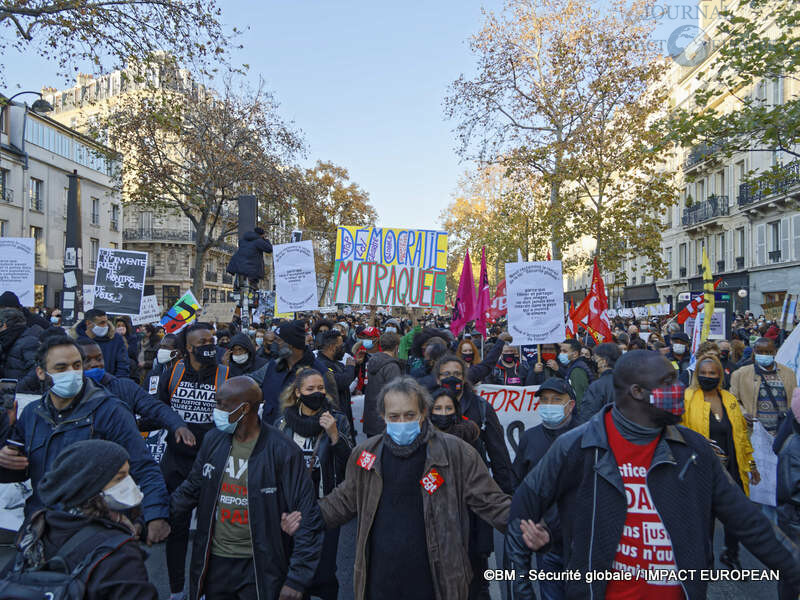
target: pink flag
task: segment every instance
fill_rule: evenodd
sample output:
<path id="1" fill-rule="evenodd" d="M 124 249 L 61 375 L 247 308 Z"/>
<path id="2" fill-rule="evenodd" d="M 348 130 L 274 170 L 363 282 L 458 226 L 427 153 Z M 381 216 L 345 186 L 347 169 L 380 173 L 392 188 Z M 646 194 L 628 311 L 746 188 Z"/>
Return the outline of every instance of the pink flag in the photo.
<path id="1" fill-rule="evenodd" d="M 491 301 L 485 252 L 485 247 L 482 247 L 481 268 L 478 289 L 477 303 L 474 317 L 476 330 L 482 333 L 484 337 L 487 335 L 486 324 L 487 318 L 487 314 L 491 307 Z"/>
<path id="2" fill-rule="evenodd" d="M 474 279 L 468 250 L 465 255 L 456 301 L 452 311 L 451 330 L 454 335 L 458 335 L 470 321 L 474 319 L 476 304 Z"/>

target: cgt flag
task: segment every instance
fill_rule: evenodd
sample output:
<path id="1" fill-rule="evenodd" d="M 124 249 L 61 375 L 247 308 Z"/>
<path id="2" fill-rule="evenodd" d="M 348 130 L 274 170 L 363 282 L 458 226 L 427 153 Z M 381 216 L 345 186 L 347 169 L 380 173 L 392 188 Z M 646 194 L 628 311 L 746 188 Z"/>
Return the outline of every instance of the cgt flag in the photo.
<path id="1" fill-rule="evenodd" d="M 485 247 L 482 247 L 481 260 L 481 268 L 478 289 L 477 303 L 474 316 L 475 324 L 475 329 L 480 332 L 485 338 L 487 334 L 486 324 L 487 318 L 487 314 L 491 307 L 490 290 L 488 280 L 488 273 L 486 260 Z"/>
<path id="2" fill-rule="evenodd" d="M 465 255 L 456 301 L 452 311 L 451 330 L 454 335 L 458 335 L 463 328 L 474 318 L 476 306 L 474 279 L 468 250 Z"/>
<path id="3" fill-rule="evenodd" d="M 180 298 L 176 304 L 168 310 L 166 314 L 161 320 L 160 324 L 167 333 L 176 333 L 195 320 L 200 306 L 191 290 Z"/>
<path id="4" fill-rule="evenodd" d="M 577 326 L 574 319 L 575 313 L 574 301 L 570 297 L 570 305 L 568 313 L 568 318 L 566 326 L 566 338 L 576 338 Z"/>
<path id="5" fill-rule="evenodd" d="M 600 343 L 612 340 L 612 334 L 608 314 L 608 304 L 604 284 L 595 258 L 594 263 L 592 280 L 590 292 L 587 298 L 588 302 L 588 316 L 587 329 L 594 339 L 596 343 Z"/>
<path id="6" fill-rule="evenodd" d="M 677 323 L 682 325 L 690 318 L 695 318 L 698 314 L 700 309 L 704 304 L 704 294 L 693 299 L 687 306 L 676 315 L 675 319 Z M 715 289 L 720 285 L 722 278 L 713 283 L 713 288 Z"/>
<path id="7" fill-rule="evenodd" d="M 489 319 L 491 322 L 495 322 L 499 319 L 507 314 L 507 304 L 506 283 L 504 278 L 498 285 L 489 310 Z"/>

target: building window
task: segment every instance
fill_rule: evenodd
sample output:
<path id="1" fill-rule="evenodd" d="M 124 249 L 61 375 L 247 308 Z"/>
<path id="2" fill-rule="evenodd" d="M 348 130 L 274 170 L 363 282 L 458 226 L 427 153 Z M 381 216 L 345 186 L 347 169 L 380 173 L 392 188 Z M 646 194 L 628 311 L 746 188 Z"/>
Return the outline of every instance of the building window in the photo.
<path id="1" fill-rule="evenodd" d="M 705 248 L 705 239 L 700 239 L 695 241 L 695 253 L 697 265 L 696 275 L 703 275 L 702 264 L 703 251 Z"/>
<path id="2" fill-rule="evenodd" d="M 673 221 L 672 216 L 673 218 L 673 206 L 669 205 L 666 210 L 665 217 L 665 228 L 668 229 L 672 228 Z"/>
<path id="3" fill-rule="evenodd" d="M 117 249 L 118 248 L 118 244 L 115 242 L 110 242 L 109 245 L 109 247 L 113 249 Z"/>
<path id="4" fill-rule="evenodd" d="M 43 267 L 43 260 L 45 253 L 43 233 L 43 228 L 32 226 L 30 228 L 30 237 L 34 239 L 35 243 L 35 267 Z"/>
<path id="5" fill-rule="evenodd" d="M 673 277 L 672 251 L 672 248 L 666 248 L 664 251 L 664 261 L 666 264 L 666 279 L 672 279 Z"/>
<path id="6" fill-rule="evenodd" d="M 705 180 L 701 180 L 696 183 L 696 199 L 697 203 L 702 202 L 706 199 L 705 194 Z"/>
<path id="7" fill-rule="evenodd" d="M 716 174 L 715 191 L 716 196 L 727 196 L 727 190 L 725 186 L 726 183 L 725 178 L 725 171 L 721 170 Z"/>
<path id="8" fill-rule="evenodd" d="M 29 183 L 29 190 L 30 208 L 31 210 L 42 211 L 43 197 L 42 198 L 43 190 L 43 181 L 35 178 L 30 178 Z"/>
<path id="9" fill-rule="evenodd" d="M 177 302 L 180 297 L 180 287 L 172 285 L 164 285 L 162 290 L 163 300 L 163 307 L 171 307 Z"/>
<path id="10" fill-rule="evenodd" d="M 735 238 L 736 268 L 739 269 L 743 269 L 745 265 L 746 248 L 745 247 L 745 227 L 735 229 Z M 800 257 L 799 253 L 798 257 Z"/>
<path id="11" fill-rule="evenodd" d="M 13 191 L 7 188 L 8 181 L 8 177 L 9 171 L 4 169 L 0 169 L 0 201 L 8 203 L 13 203 Z"/>
<path id="12" fill-rule="evenodd" d="M 113 231 L 119 231 L 119 221 L 120 209 L 119 205 L 113 204 L 111 206 L 111 216 L 110 229 Z"/>
<path id="13" fill-rule="evenodd" d="M 91 197 L 91 225 L 100 225 L 100 202 L 98 198 Z"/>
<path id="14" fill-rule="evenodd" d="M 95 270 L 97 266 L 97 262 L 99 251 L 99 240 L 95 238 L 90 238 L 90 266 L 91 270 Z"/>
<path id="15" fill-rule="evenodd" d="M 4 220 L 0 220 L 0 237 L 4 237 L 8 236 L 8 221 Z"/>
<path id="16" fill-rule="evenodd" d="M 683 243 L 679 245 L 679 277 L 687 277 L 687 243 Z"/>

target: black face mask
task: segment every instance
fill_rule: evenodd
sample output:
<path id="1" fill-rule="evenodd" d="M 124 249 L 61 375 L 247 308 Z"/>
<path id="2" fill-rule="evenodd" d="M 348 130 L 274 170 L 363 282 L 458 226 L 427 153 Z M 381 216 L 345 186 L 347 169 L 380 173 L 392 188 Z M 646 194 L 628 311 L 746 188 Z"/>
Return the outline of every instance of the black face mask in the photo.
<path id="1" fill-rule="evenodd" d="M 472 354 L 464 354 L 463 356 L 462 354 L 462 359 L 467 363 L 472 363 L 474 359 L 474 355 Z"/>
<path id="2" fill-rule="evenodd" d="M 460 396 L 462 392 L 463 388 L 463 381 L 459 378 L 454 376 L 450 376 L 445 378 L 441 380 L 441 386 L 446 389 L 450 391 L 452 396 L 456 398 Z"/>
<path id="3" fill-rule="evenodd" d="M 516 361 L 514 355 L 504 355 L 506 354 L 502 355 L 502 361 L 507 364 L 512 364 Z"/>
<path id="4" fill-rule="evenodd" d="M 435 414 L 431 414 L 430 417 L 431 423 L 438 429 L 443 431 L 447 431 L 455 424 L 458 416 L 454 413 L 447 415 Z"/>
<path id="5" fill-rule="evenodd" d="M 703 391 L 710 391 L 717 388 L 719 381 L 719 377 L 710 377 L 702 376 L 698 375 L 698 383 L 700 387 Z"/>
<path id="6" fill-rule="evenodd" d="M 270 354 L 277 357 L 279 355 L 280 349 L 280 345 L 275 341 L 274 341 L 269 345 L 269 350 Z"/>
<path id="7" fill-rule="evenodd" d="M 315 392 L 311 394 L 304 394 L 300 395 L 300 401 L 308 408 L 315 412 L 319 410 L 323 405 L 325 401 L 326 397 L 325 393 L 321 392 Z"/>
<path id="8" fill-rule="evenodd" d="M 336 351 L 333 358 L 334 360 L 339 361 L 343 359 L 345 354 L 345 352 L 344 347 L 339 347 Z"/>
<path id="9" fill-rule="evenodd" d="M 206 345 L 200 346 L 193 348 L 193 353 L 197 361 L 205 365 L 207 365 L 215 363 L 217 358 L 217 350 L 215 344 L 208 344 Z"/>

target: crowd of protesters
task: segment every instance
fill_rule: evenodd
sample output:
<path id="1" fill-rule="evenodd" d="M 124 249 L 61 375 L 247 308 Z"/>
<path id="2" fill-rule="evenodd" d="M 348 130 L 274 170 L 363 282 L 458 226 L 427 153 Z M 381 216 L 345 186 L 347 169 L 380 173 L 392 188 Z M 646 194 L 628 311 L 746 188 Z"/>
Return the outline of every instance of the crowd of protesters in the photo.
<path id="1" fill-rule="evenodd" d="M 16 380 L 17 393 L 38 396 L 22 410 L 7 404 L 0 416 L 0 482 L 31 481 L 15 560 L 4 568 L 0 592 L 59 557 L 73 567 L 89 548 L 112 548 L 92 564 L 86 589 L 88 598 L 156 598 L 136 542 L 165 543 L 171 599 L 338 598 L 340 588 L 352 586 L 356 599 L 488 599 L 487 569 L 493 552 L 520 575 L 510 582 L 514 598 L 535 598 L 528 570 L 612 573 L 593 582 L 544 580 L 538 587 L 544 598 L 705 598 L 707 583 L 698 579 L 664 582 L 620 576 L 652 569 L 706 569 L 716 564 L 740 570 L 739 547 L 744 545 L 769 568 L 780 570 L 779 597 L 796 597 L 800 575 L 800 397 L 794 372 L 774 359 L 787 333 L 760 316 L 737 314 L 728 340 L 707 341 L 692 353 L 690 338 L 673 319 L 614 319 L 613 340 L 597 343 L 585 329 L 557 344 L 521 349 L 498 322 L 483 336 L 475 330 L 452 334 L 447 317 L 414 313 L 400 316 L 367 312 L 299 314 L 295 320 L 257 319 L 255 324 L 194 322 L 174 336 L 151 324 L 133 328 L 129 319 L 90 309 L 75 326 L 63 328 L 60 311 L 29 311 L 9 291 L 0 296 L 0 377 Z M 513 462 L 496 412 L 475 389 L 480 384 L 535 387 L 540 424 L 522 433 Z M 777 508 L 752 502 L 747 494 L 763 478 L 750 441 L 756 426 L 772 437 L 777 458 Z M 354 581 L 337 580 L 338 527 L 358 519 Z M 167 449 L 157 465 L 139 432 L 166 429 Z M 724 547 L 714 554 L 715 518 L 724 526 Z M 355 423 L 350 398 L 363 395 L 363 420 Z M 502 554 L 494 544 L 494 529 L 506 535 Z M 190 521 L 195 510 L 197 526 L 190 549 Z"/>

